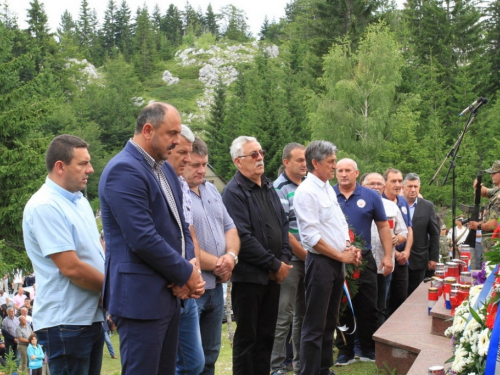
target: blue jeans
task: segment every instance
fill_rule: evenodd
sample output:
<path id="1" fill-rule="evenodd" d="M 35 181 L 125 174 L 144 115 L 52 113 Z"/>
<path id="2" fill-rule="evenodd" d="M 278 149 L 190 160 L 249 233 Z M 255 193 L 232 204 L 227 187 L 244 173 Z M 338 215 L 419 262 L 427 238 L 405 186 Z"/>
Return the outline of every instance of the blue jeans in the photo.
<path id="1" fill-rule="evenodd" d="M 190 298 L 184 301 L 184 305 L 181 309 L 180 317 L 179 334 L 176 368 L 176 374 L 189 374 L 196 375 L 200 374 L 203 369 L 205 361 L 202 345 L 199 322 L 198 309 L 195 299 Z"/>
<path id="2" fill-rule="evenodd" d="M 114 357 L 115 355 L 114 349 L 109 336 L 107 332 L 105 330 L 104 333 L 104 340 L 107 346 L 109 353 L 111 357 Z"/>
<path id="3" fill-rule="evenodd" d="M 48 358 L 50 371 L 52 374 L 73 375 L 99 375 L 101 371 L 104 339 L 104 333 L 101 322 L 97 322 L 90 325 L 62 325 L 39 330 L 36 332 L 39 344 L 43 345 L 46 351 Z"/>
<path id="4" fill-rule="evenodd" d="M 213 289 L 206 290 L 204 294 L 196 301 L 198 308 L 200 328 L 202 344 L 205 358 L 204 370 L 200 374 L 207 375 L 213 375 L 215 371 L 215 364 L 219 355 L 221 343 L 222 319 L 224 310 L 223 287 L 220 283 Z"/>

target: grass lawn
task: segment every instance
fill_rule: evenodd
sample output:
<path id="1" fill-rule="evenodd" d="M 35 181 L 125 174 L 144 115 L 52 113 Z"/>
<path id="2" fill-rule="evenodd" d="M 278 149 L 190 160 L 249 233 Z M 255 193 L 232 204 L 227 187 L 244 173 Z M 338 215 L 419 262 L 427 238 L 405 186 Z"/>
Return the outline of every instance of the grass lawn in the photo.
<path id="1" fill-rule="evenodd" d="M 222 334 L 222 346 L 218 361 L 217 360 L 215 375 L 232 375 L 232 349 L 227 336 L 227 325 L 224 323 Z M 356 363 L 343 367 L 337 367 L 333 368 L 336 375 L 361 375 L 384 374 L 384 372 L 377 369 L 374 363 L 368 363 L 356 362 Z M 104 345 L 103 361 L 101 375 L 119 375 L 121 370 L 120 360 L 118 359 L 111 359 L 108 351 L 106 345 Z M 116 354 L 120 359 L 119 349 L 119 339 L 117 334 L 115 333 L 111 338 Z M 293 375 L 293 372 L 288 373 Z"/>

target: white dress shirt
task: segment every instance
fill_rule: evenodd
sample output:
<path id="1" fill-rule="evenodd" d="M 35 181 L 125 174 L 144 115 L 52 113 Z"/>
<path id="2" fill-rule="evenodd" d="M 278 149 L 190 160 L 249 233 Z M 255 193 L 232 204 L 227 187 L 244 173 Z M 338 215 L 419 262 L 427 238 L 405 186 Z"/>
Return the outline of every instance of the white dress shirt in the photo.
<path id="1" fill-rule="evenodd" d="M 382 199 L 387 218 L 394 220 L 394 227 L 391 231 L 391 235 L 401 235 L 407 239 L 408 230 L 398 206 L 393 202 L 387 199 L 383 198 Z M 372 222 L 371 235 L 372 252 L 377 266 L 377 273 L 383 274 L 384 269 L 379 269 L 385 253 L 379 236 L 378 229 L 375 222 Z M 395 246 L 392 246 L 392 251 L 393 271 L 395 264 Z"/>
<path id="2" fill-rule="evenodd" d="M 310 172 L 307 177 L 298 187 L 294 196 L 294 206 L 300 235 L 302 243 L 305 249 L 313 253 L 320 254 L 312 248 L 322 239 L 331 247 L 337 251 L 343 252 L 346 247 L 346 241 L 349 241 L 348 224 L 337 200 L 336 194 L 328 181 L 324 182 Z"/>

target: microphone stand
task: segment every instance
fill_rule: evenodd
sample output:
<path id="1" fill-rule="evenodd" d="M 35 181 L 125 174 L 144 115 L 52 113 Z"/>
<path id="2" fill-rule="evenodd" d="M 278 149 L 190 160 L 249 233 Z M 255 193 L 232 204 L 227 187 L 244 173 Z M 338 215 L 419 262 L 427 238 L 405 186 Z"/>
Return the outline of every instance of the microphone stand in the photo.
<path id="1" fill-rule="evenodd" d="M 482 105 L 486 103 L 485 101 L 481 101 L 471 113 L 464 128 L 462 132 L 439 167 L 430 181 L 429 184 L 430 186 L 434 181 L 444 165 L 448 158 L 451 157 L 450 164 L 449 168 L 443 180 L 442 186 L 446 185 L 450 172 L 452 172 L 452 217 L 453 221 L 452 230 L 452 259 L 456 258 L 455 240 L 456 236 L 455 226 L 456 216 L 456 171 L 455 169 L 456 165 L 455 161 L 460 147 L 464 137 L 468 130 L 470 126 L 473 122 L 477 116 L 478 110 Z"/>

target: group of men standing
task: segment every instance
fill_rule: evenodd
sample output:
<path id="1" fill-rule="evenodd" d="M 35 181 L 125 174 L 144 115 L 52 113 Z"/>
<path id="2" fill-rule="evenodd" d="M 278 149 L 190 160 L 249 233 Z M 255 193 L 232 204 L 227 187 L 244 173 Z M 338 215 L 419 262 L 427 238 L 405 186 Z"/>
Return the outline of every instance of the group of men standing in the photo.
<path id="1" fill-rule="evenodd" d="M 312 141 L 307 148 L 294 142 L 283 147 L 284 170 L 274 183 L 264 176 L 264 151 L 255 137 L 241 136 L 234 140 L 229 150 L 237 172 L 221 194 L 205 178 L 209 155 L 206 144 L 182 124 L 178 110 L 167 103 L 153 103 L 144 108 L 138 116 L 134 135 L 105 168 L 98 184 L 106 253 L 100 241 L 92 210 L 82 193 L 92 169 L 87 143 L 77 137 L 66 135 L 55 137 L 46 154 L 48 175 L 45 183 L 26 205 L 23 224 L 26 247 L 36 272 L 39 297 L 34 309 L 33 324 L 41 345 L 45 345 L 53 373 L 100 374 L 103 344 L 103 307 L 111 314 L 119 331 L 122 374 L 213 374 L 220 348 L 223 301 L 222 283 L 231 278 L 233 309 L 237 325 L 233 345 L 233 374 L 282 374 L 286 339 L 291 325 L 295 374 L 332 374 L 334 334 L 337 325 L 347 327 L 351 334 L 338 334 L 335 344 L 340 351 L 335 365 L 349 365 L 357 355 L 363 361 L 375 361 L 375 350 L 372 335 L 388 314 L 392 313 L 421 282 L 427 269 L 433 270 L 438 259 L 439 230 L 433 204 L 419 197 L 420 181 L 415 173 L 404 177 L 399 170 L 389 169 L 382 176 L 371 172 L 358 182 L 359 171 L 353 159 L 336 160 L 336 147 L 328 141 Z M 354 309 L 339 316 L 346 264 L 362 265 L 358 291 L 352 301 Z M 349 229 L 364 243 L 358 248 L 351 244 Z M 336 176 L 339 183 L 332 187 L 330 181 Z"/>

